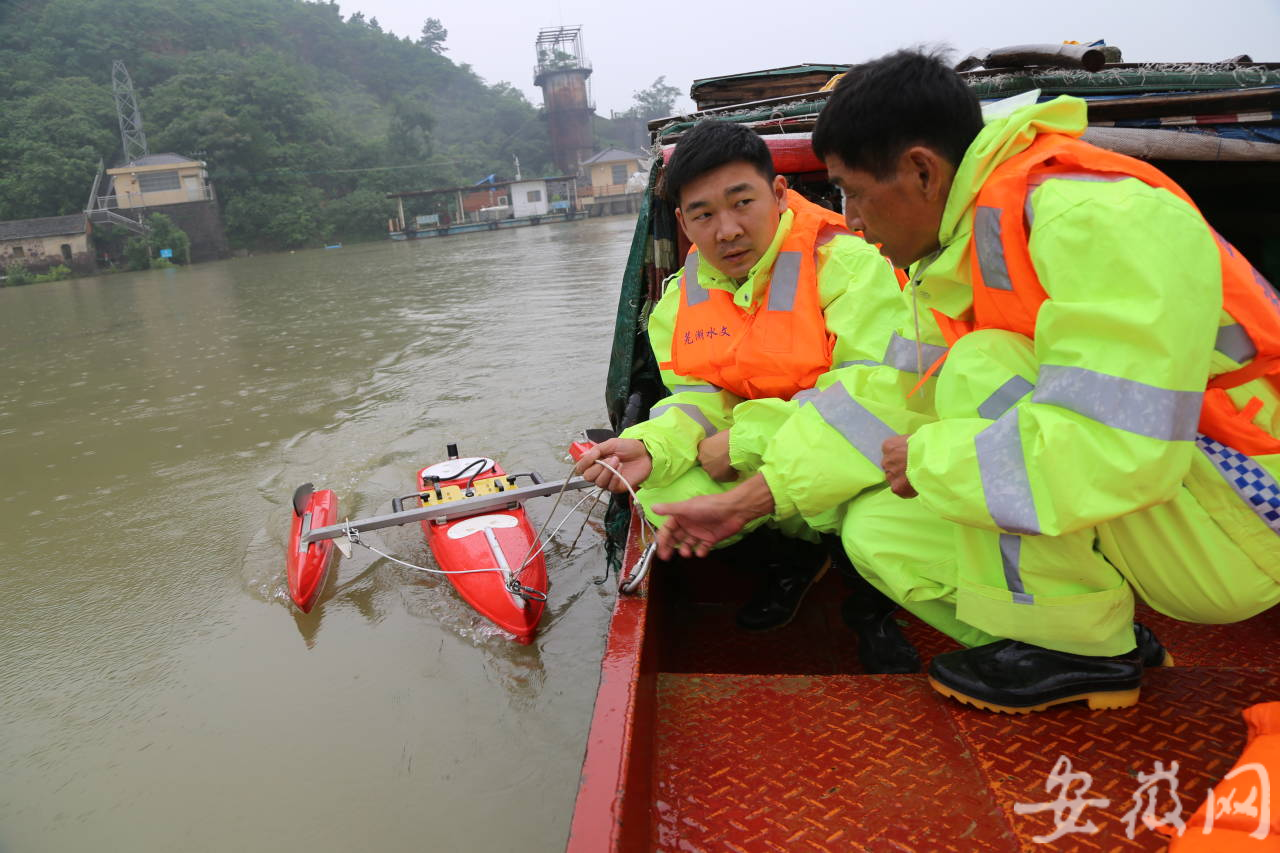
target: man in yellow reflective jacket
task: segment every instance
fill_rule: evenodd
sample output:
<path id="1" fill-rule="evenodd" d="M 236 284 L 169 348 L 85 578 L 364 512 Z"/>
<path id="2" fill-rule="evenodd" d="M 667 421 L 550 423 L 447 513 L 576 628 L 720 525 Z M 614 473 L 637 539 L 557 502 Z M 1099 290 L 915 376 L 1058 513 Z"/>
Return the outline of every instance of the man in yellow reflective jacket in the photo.
<path id="1" fill-rule="evenodd" d="M 694 246 L 683 269 L 672 277 L 648 321 L 648 334 L 669 395 L 652 410 L 649 419 L 587 453 L 576 467 L 601 485 L 622 492 L 623 481 L 595 461 L 604 460 L 639 490 L 639 501 L 657 524 L 651 505 L 725 491 L 741 475 L 755 473 L 769 438 L 800 405 L 799 397 L 833 383 L 844 365 L 883 360 L 894 329 L 905 321 L 899 285 L 892 268 L 871 245 L 847 231 L 842 217 L 789 191 L 784 178 L 775 174 L 769 149 L 753 131 L 733 123 L 705 121 L 684 134 L 664 175 L 665 195 L 677 205 L 676 217 Z M 823 526 L 823 520 L 794 517 L 769 525 L 788 538 L 783 542 L 765 530 L 758 535 L 777 552 L 765 557 L 775 565 L 765 589 L 737 615 L 740 626 L 757 631 L 779 626 L 790 619 L 806 589 L 828 560 L 813 528 Z M 826 513 L 826 530 L 834 530 L 834 514 Z M 760 517 L 749 528 L 769 521 Z"/>
<path id="2" fill-rule="evenodd" d="M 907 297 L 919 322 L 919 347 L 947 355 L 909 401 L 880 393 L 872 366 L 844 375 L 785 422 L 764 451 L 758 474 L 726 494 L 653 509 L 671 516 L 660 535 L 661 550 L 696 554 L 755 515 L 814 515 L 846 502 L 841 536 L 852 561 L 875 586 L 969 648 L 935 657 L 930 668 L 932 686 L 944 694 L 991 710 L 1027 712 L 1078 699 L 1100 709 L 1136 703 L 1144 665 L 1158 665 L 1166 655 L 1150 633 L 1133 624 L 1134 593 L 1167 616 L 1216 624 L 1247 618 L 1280 603 L 1280 454 L 1268 450 L 1280 434 L 1280 395 L 1269 377 L 1256 377 L 1226 390 L 1261 452 L 1244 452 L 1196 430 L 1206 385 L 1267 355 L 1265 342 L 1224 309 L 1225 249 L 1195 208 L 1169 189 L 1120 173 L 1051 165 L 1024 179 L 1013 219 L 977 200 L 1010 174 L 1011 163 L 1051 134 L 1076 154 L 1089 147 L 1074 140 L 1086 129 L 1085 103 L 1076 99 L 1010 99 L 985 117 L 964 81 L 934 57 L 904 51 L 854 68 L 823 109 L 813 144 L 846 197 L 846 219 L 899 266 L 912 265 Z M 1256 273 L 1255 306 L 1277 311 L 1275 294 Z M 1020 248 L 1001 227 L 1028 227 Z M 1019 267 L 1009 254 L 1017 249 L 1030 259 Z M 1025 311 L 1030 325 L 1009 318 Z"/>

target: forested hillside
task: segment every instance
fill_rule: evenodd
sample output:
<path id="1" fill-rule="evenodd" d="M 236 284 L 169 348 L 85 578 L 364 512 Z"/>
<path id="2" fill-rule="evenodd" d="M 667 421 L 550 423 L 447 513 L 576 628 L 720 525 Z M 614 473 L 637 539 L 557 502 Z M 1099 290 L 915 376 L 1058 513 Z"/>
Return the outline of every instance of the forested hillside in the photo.
<path id="1" fill-rule="evenodd" d="M 336 3 L 269 0 L 5 0 L 0 13 L 0 220 L 69 214 L 83 209 L 99 158 L 110 168 L 123 158 L 111 87 L 112 60 L 124 60 L 134 81 L 150 151 L 179 153 L 205 160 L 220 198 L 232 245 L 279 249 L 382 233 L 393 206 L 383 197 L 388 190 L 469 184 L 490 173 L 513 175 L 513 155 L 526 175 L 550 173 L 547 124 L 519 90 L 503 83 L 487 85 L 474 70 L 447 57 L 446 32 L 424 4 L 424 32 L 418 39 L 398 38 L 357 13 L 344 20 Z"/>

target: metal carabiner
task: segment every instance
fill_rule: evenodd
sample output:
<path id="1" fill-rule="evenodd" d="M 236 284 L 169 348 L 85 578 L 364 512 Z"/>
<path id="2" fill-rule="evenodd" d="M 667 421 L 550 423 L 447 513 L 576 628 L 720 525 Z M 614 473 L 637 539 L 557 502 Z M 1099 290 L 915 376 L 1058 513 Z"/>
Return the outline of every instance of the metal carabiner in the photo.
<path id="1" fill-rule="evenodd" d="M 631 594 L 636 591 L 640 583 L 648 573 L 656 553 L 656 539 L 646 547 L 637 561 L 631 576 L 620 583 L 619 589 L 622 594 Z"/>
<path id="2" fill-rule="evenodd" d="M 507 584 L 507 588 L 509 593 L 514 596 L 519 596 L 526 600 L 531 600 L 541 602 L 546 602 L 547 598 L 546 594 L 538 590 L 522 584 L 516 577 L 512 577 Z"/>

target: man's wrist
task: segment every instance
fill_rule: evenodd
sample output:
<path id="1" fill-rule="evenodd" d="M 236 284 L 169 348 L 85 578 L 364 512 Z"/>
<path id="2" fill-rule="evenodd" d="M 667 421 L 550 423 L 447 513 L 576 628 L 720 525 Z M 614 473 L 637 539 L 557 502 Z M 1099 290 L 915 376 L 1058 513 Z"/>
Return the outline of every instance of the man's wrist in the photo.
<path id="1" fill-rule="evenodd" d="M 764 477 L 758 473 L 743 482 L 733 490 L 737 510 L 747 516 L 746 521 L 769 515 L 774 511 L 775 503 L 772 493 Z"/>

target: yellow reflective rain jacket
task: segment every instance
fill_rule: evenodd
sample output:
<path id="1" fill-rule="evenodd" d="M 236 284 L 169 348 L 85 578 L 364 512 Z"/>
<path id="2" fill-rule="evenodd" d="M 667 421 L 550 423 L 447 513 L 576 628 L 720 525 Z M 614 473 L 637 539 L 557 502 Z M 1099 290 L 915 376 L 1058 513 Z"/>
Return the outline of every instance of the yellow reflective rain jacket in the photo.
<path id="1" fill-rule="evenodd" d="M 698 446 L 703 438 L 730 428 L 730 462 L 736 470 L 751 474 L 758 468 L 764 448 L 778 428 L 800 405 L 804 392 L 791 400 L 773 398 L 746 400 L 697 376 L 682 376 L 668 368 L 661 371 L 662 382 L 672 394 L 655 407 L 651 418 L 624 431 L 623 437 L 643 440 L 653 460 L 653 470 L 645 485 L 654 489 L 669 485 L 696 465 Z M 848 366 L 881 361 L 893 330 L 903 322 L 904 307 L 894 270 L 875 248 L 857 236 L 842 234 L 816 247 L 818 296 L 828 334 L 835 339 L 830 370 L 817 378 L 815 387 L 824 388 Z M 789 209 L 783 212 L 774 239 L 741 286 L 707 263 L 698 264 L 696 272 L 700 287 L 732 293 L 734 304 L 749 312 L 760 310 L 780 248 L 790 232 L 795 213 Z M 664 293 L 648 319 L 648 334 L 658 364 L 671 363 L 673 338 L 680 304 L 680 271 L 666 280 Z"/>
<path id="2" fill-rule="evenodd" d="M 1042 386 L 1047 374 L 1056 377 L 1052 396 L 1026 384 L 989 389 L 988 403 L 959 418 L 943 395 L 979 400 L 984 376 L 955 374 L 935 389 L 928 382 L 910 401 L 876 386 L 876 375 L 885 368 L 864 367 L 847 374 L 783 424 L 765 452 L 762 470 L 776 501 L 776 515 L 815 515 L 883 482 L 880 446 L 891 435 L 910 433 L 908 476 L 926 507 L 943 518 L 976 528 L 1060 536 L 1169 500 L 1184 483 L 1204 506 L 1248 506 L 1262 524 L 1243 523 L 1231 531 L 1258 563 L 1274 563 L 1275 533 L 1280 533 L 1280 455 L 1227 460 L 1192 441 L 1182 424 L 1157 422 L 1186 415 L 1186 401 L 1203 393 L 1208 377 L 1241 364 L 1215 345 L 1232 319 L 1223 312 L 1218 252 L 1213 236 L 1198 213 L 1169 193 L 1128 177 L 1116 181 L 1048 180 L 1028 195 L 1029 252 L 1047 295 L 1037 318 L 1034 346 Z M 1087 124 L 1084 102 L 1063 96 L 1047 103 L 1030 105 L 988 123 L 968 150 L 955 176 L 939 230 L 940 251 L 916 264 L 906 298 L 913 302 L 922 345 L 943 344 L 931 311 L 966 319 L 972 307 L 970 256 L 977 191 L 1000 163 L 1025 149 L 1038 131 L 1080 135 Z M 1241 407 L 1255 396 L 1263 405 L 1254 422 L 1280 435 L 1280 398 L 1259 379 L 1229 392 Z M 1011 480 L 1026 499 L 1017 518 L 1034 517 L 1034 529 L 1012 524 L 1004 512 Z M 1234 462 L 1248 469 L 1242 482 L 1230 467 Z"/>

